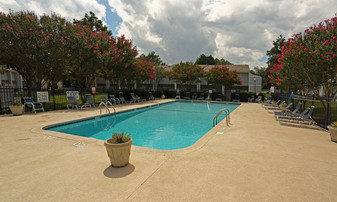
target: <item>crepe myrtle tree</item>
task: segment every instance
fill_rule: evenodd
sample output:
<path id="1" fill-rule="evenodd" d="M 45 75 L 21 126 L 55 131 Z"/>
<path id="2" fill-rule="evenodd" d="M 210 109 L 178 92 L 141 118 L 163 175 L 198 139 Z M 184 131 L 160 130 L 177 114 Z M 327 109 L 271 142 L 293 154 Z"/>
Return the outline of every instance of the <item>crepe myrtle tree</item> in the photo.
<path id="1" fill-rule="evenodd" d="M 278 59 L 280 65 L 275 65 L 271 72 L 275 74 L 270 75 L 273 84 L 281 87 L 286 84 L 287 79 L 296 78 L 306 88 L 313 91 L 318 98 L 319 96 L 321 87 L 323 87 L 324 93 L 332 97 L 336 96 L 337 90 L 337 83 L 336 79 L 337 71 L 337 56 L 336 58 L 337 50 L 337 18 L 332 18 L 309 28 L 305 30 L 304 34 L 300 33 L 295 35 L 286 42 L 284 44 Z"/>
<path id="2" fill-rule="evenodd" d="M 286 42 L 283 44 L 281 52 L 278 59 L 279 65 L 274 65 L 274 67 L 270 69 L 270 73 L 269 77 L 272 84 L 280 87 L 281 88 L 289 88 L 294 90 L 298 90 L 298 87 L 290 84 L 294 80 L 306 92 L 312 91 L 315 95 L 315 96 L 320 98 L 324 107 L 326 108 L 325 103 L 320 96 L 320 89 L 322 88 L 326 96 L 334 97 L 337 93 L 337 37 L 337 19 L 335 16 L 334 18 L 326 20 L 305 30 L 304 34 L 300 33 L 296 34 Z"/>
<path id="3" fill-rule="evenodd" d="M 132 78 L 132 76 L 136 69 L 137 65 L 136 66 L 137 61 L 136 58 L 138 54 L 136 47 L 132 45 L 132 41 L 128 39 L 127 40 L 123 34 L 121 37 L 117 37 L 116 40 L 117 49 L 120 51 L 118 55 L 115 56 L 121 59 L 120 60 L 111 64 L 109 67 L 110 71 L 111 74 L 109 75 L 114 81 L 118 81 L 120 82 L 120 86 L 123 88 L 131 87 L 134 82 L 134 78 Z"/>
<path id="4" fill-rule="evenodd" d="M 223 65 L 224 66 L 219 66 L 217 65 L 215 66 L 207 72 L 205 70 L 204 75 L 205 80 L 206 78 L 207 83 L 216 85 L 218 89 L 221 86 L 225 86 L 225 88 L 229 88 L 235 84 L 242 84 L 242 82 L 236 71 L 230 71 L 227 66 Z"/>
<path id="5" fill-rule="evenodd" d="M 202 67 L 199 66 L 192 63 L 186 62 L 180 62 L 179 64 L 175 65 L 172 69 L 172 70 L 167 72 L 167 75 L 169 79 L 177 81 L 181 81 L 183 83 L 189 83 L 187 84 L 197 83 L 203 75 L 202 71 L 203 73 Z"/>
<path id="6" fill-rule="evenodd" d="M 114 67 L 121 62 L 124 58 L 122 55 L 122 51 L 117 46 L 116 39 L 109 35 L 104 32 L 96 31 L 92 31 L 91 27 L 86 26 L 69 24 L 67 31 L 66 43 L 69 51 L 68 57 L 69 63 L 67 70 L 67 74 L 71 76 L 72 79 L 76 81 L 76 85 L 81 95 L 82 101 L 84 101 L 83 94 L 86 89 L 90 88 L 90 86 L 94 85 L 95 77 L 103 72 L 109 72 L 113 71 L 109 67 Z"/>
<path id="7" fill-rule="evenodd" d="M 38 17 L 34 12 L 25 12 L 27 11 L 16 12 L 10 11 L 8 14 L 0 13 L 0 61 L 21 74 L 26 87 L 30 96 L 34 86 L 40 88 L 42 82 L 45 78 L 48 71 L 43 68 L 41 54 L 44 54 L 46 50 L 45 38 L 48 33 L 44 33 Z"/>

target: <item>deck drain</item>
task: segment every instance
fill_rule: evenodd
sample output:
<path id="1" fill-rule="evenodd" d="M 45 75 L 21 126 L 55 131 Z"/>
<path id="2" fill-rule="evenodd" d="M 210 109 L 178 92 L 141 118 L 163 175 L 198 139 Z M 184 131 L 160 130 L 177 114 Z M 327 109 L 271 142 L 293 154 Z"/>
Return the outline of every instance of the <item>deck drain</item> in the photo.
<path id="1" fill-rule="evenodd" d="M 77 147 L 83 147 L 85 145 L 82 143 L 79 142 L 72 144 Z"/>
<path id="2" fill-rule="evenodd" d="M 225 133 L 221 132 L 216 132 L 217 135 L 223 135 Z"/>
<path id="3" fill-rule="evenodd" d="M 49 136 L 45 136 L 45 139 L 53 139 L 55 137 Z"/>

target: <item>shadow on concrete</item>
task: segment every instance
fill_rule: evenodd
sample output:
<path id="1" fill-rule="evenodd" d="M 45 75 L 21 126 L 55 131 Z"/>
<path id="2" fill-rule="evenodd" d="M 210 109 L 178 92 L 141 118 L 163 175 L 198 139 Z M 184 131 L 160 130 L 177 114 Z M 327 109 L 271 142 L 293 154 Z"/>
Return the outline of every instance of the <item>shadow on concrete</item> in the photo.
<path id="1" fill-rule="evenodd" d="M 111 166 L 107 167 L 103 172 L 106 177 L 113 178 L 119 178 L 124 177 L 130 174 L 135 170 L 135 166 L 131 164 L 128 164 L 127 166 L 119 168 L 115 168 Z"/>

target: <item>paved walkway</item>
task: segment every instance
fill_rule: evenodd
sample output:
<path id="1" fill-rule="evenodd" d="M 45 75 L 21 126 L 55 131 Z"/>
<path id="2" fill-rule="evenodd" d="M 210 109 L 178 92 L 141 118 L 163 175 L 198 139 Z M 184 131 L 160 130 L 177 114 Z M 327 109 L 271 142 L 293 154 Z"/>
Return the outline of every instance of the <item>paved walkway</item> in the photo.
<path id="1" fill-rule="evenodd" d="M 7 115 L 0 116 L 0 201 L 337 201 L 337 144 L 330 141 L 328 132 L 317 130 L 282 126 L 265 110 L 258 104 L 244 103 L 231 114 L 231 126 L 227 128 L 223 122 L 214 128 L 194 145 L 186 149 L 171 151 L 162 151 L 133 146 L 129 166 L 117 169 L 111 167 L 102 140 L 80 137 L 41 130 L 43 126 L 95 115 L 99 115 L 99 110 L 66 110 L 25 115 L 16 117 Z M 138 106 L 137 105 L 118 107 L 118 111 Z M 77 147 L 72 144 L 83 143 L 84 147 Z"/>

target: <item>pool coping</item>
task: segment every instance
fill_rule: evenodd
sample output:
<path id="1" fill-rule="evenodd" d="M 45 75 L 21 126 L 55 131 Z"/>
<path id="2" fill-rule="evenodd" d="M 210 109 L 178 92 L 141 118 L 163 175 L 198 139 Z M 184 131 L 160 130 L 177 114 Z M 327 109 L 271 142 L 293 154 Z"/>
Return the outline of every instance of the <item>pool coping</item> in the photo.
<path id="1" fill-rule="evenodd" d="M 212 139 L 213 136 L 217 134 L 218 131 L 222 129 L 222 125 L 227 121 L 224 119 L 217 124 L 217 125 L 212 128 L 200 138 L 196 142 L 189 146 L 184 148 L 171 150 L 163 150 L 144 147 L 132 145 L 132 150 L 137 151 L 135 152 L 158 153 L 168 155 L 174 155 L 188 153 L 196 151 L 202 148 L 208 141 Z M 89 144 L 97 142 L 102 142 L 102 145 L 106 141 L 90 137 L 86 137 L 75 135 L 54 131 L 46 130 L 46 128 L 54 127 L 56 126 L 70 124 L 68 123 L 81 122 L 87 120 L 94 119 L 95 117 L 99 117 L 110 116 L 110 114 L 106 114 L 104 115 L 98 115 L 62 122 L 60 123 L 50 124 L 46 126 L 32 128 L 31 132 L 35 132 L 48 137 L 52 137 L 72 140 L 76 141 L 81 144 Z M 193 101 L 198 102 L 206 102 L 201 100 L 193 100 L 171 99 L 165 99 L 165 102 L 161 103 L 147 103 L 150 105 L 145 106 L 128 109 L 121 110 L 116 113 L 121 113 L 131 111 L 138 109 L 146 108 L 157 105 L 165 104 L 178 101 L 187 102 Z M 242 104 L 237 102 L 215 101 L 209 101 L 210 103 L 227 104 L 236 104 L 239 106 L 229 114 L 234 115 L 238 108 L 242 106 Z"/>

